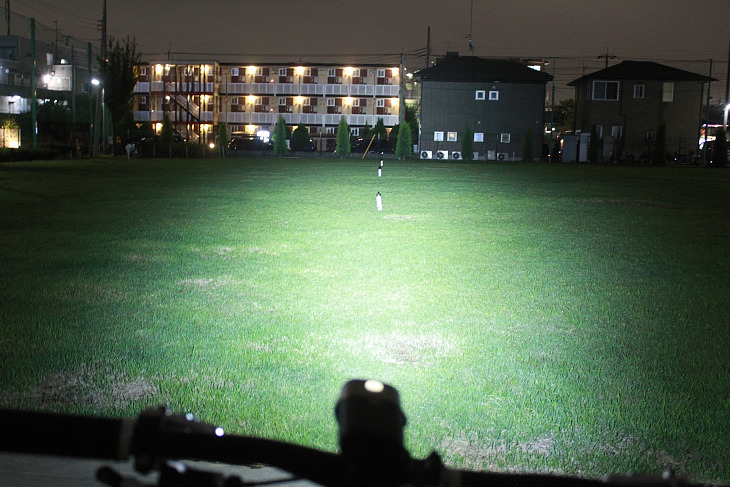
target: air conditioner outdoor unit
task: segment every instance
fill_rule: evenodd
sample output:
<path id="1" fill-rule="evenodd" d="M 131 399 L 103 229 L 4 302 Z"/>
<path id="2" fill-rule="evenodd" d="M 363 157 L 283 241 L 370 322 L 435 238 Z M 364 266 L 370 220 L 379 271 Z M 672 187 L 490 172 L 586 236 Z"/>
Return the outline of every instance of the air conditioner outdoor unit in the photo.
<path id="1" fill-rule="evenodd" d="M 479 153 L 477 152 L 473 152 L 473 160 L 477 161 L 478 159 L 479 161 Z"/>
<path id="2" fill-rule="evenodd" d="M 488 150 L 487 153 L 487 160 L 496 160 L 496 151 L 492 150 Z"/>
<path id="3" fill-rule="evenodd" d="M 420 156 L 421 159 L 432 159 L 432 151 L 427 151 L 423 150 L 425 151 L 421 151 Z"/>
<path id="4" fill-rule="evenodd" d="M 438 150 L 437 155 L 436 157 L 439 159 L 448 159 L 449 157 L 449 151 L 442 150 Z"/>
<path id="5" fill-rule="evenodd" d="M 461 160 L 462 158 L 461 152 L 457 151 L 453 151 L 451 154 L 451 158 L 455 160 Z"/>
<path id="6" fill-rule="evenodd" d="M 503 161 L 501 160 L 510 160 L 510 156 L 509 153 L 498 153 L 497 156 L 497 160 Z"/>

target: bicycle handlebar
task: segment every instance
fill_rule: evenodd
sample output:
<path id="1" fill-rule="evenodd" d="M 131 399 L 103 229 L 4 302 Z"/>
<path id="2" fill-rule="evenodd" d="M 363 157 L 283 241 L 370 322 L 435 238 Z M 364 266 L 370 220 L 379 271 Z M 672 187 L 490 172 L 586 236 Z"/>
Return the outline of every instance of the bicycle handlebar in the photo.
<path id="1" fill-rule="evenodd" d="M 599 480 L 537 474 L 511 474 L 460 470 L 445 468 L 436 452 L 422 460 L 412 459 L 403 445 L 403 428 L 407 420 L 401 411 L 397 390 L 380 382 L 356 380 L 345 384 L 334 411 L 340 426 L 340 446 L 342 453 L 333 453 L 275 440 L 224 434 L 221 429 L 195 420 L 191 415 L 175 415 L 163 408 L 148 409 L 135 420 L 102 418 L 49 413 L 0 410 L 0 451 L 114 460 L 127 460 L 134 456 L 135 469 L 144 474 L 161 469 L 170 460 L 204 460 L 234 465 L 267 464 L 326 487 L 365 486 L 402 486 L 477 487 L 550 486 L 589 487 L 607 484 Z M 640 485 L 644 487 L 689 485 L 680 478 L 646 477 L 615 477 L 609 480 L 609 484 Z"/>

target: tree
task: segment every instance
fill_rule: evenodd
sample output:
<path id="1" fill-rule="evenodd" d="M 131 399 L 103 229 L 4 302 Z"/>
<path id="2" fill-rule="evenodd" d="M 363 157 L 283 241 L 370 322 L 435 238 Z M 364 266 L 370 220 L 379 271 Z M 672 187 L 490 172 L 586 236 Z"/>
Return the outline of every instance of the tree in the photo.
<path id="1" fill-rule="evenodd" d="M 522 160 L 526 162 L 532 162 L 534 159 L 534 153 L 533 132 L 530 127 L 525 135 L 524 145 L 523 152 Z"/>
<path id="2" fill-rule="evenodd" d="M 351 149 L 350 140 L 350 130 L 344 116 L 342 116 L 337 129 L 336 140 L 336 146 L 335 151 L 340 157 L 344 157 L 350 154 Z"/>
<path id="3" fill-rule="evenodd" d="M 104 96 L 104 102 L 111 115 L 113 132 L 119 134 L 123 133 L 119 126 L 124 122 L 126 116 L 133 111 L 134 90 L 137 80 L 137 72 L 136 68 L 139 64 L 141 59 L 141 53 L 137 51 L 136 41 L 127 37 L 123 44 L 114 38 L 109 36 L 106 59 L 100 59 L 100 70 L 103 82 Z"/>
<path id="4" fill-rule="evenodd" d="M 286 154 L 288 149 L 286 139 L 287 141 L 287 127 L 284 117 L 280 115 L 273 135 L 273 140 L 274 144 L 273 149 L 275 155 L 282 156 Z"/>
<path id="5" fill-rule="evenodd" d="M 587 156 L 589 162 L 594 163 L 598 161 L 599 157 L 599 140 L 597 128 L 594 124 L 591 130 Z"/>
<path id="6" fill-rule="evenodd" d="M 170 145 L 174 142 L 174 132 L 170 118 L 168 113 L 164 114 L 162 125 L 160 132 L 160 144 Z"/>
<path id="7" fill-rule="evenodd" d="M 711 158 L 712 163 L 717 167 L 723 167 L 727 165 L 728 159 L 728 144 L 726 131 L 721 127 L 714 131 L 715 138 Z"/>
<path id="8" fill-rule="evenodd" d="M 573 130 L 575 101 L 572 99 L 573 98 L 559 101 L 557 105 L 555 105 L 553 113 L 553 124 L 555 129 L 559 132 L 564 132 Z"/>
<path id="9" fill-rule="evenodd" d="M 218 129 L 216 144 L 218 148 L 218 151 L 221 157 L 225 157 L 227 152 L 228 142 L 228 133 L 227 124 L 224 122 L 219 124 Z"/>
<path id="10" fill-rule="evenodd" d="M 412 145 L 411 130 L 408 122 L 404 121 L 398 133 L 397 143 L 396 148 L 396 154 L 400 160 L 406 159 L 410 157 L 412 153 Z"/>
<path id="11" fill-rule="evenodd" d="M 666 161 L 666 124 L 661 124 L 656 134 L 656 137 L 653 145 L 652 162 L 653 165 L 664 165 Z"/>
<path id="12" fill-rule="evenodd" d="M 297 151 L 306 151 L 310 139 L 308 130 L 304 124 L 299 124 L 292 134 L 291 142 L 291 146 L 292 150 Z"/>
<path id="13" fill-rule="evenodd" d="M 463 160 L 468 162 L 473 160 L 473 133 L 471 128 L 469 124 L 466 124 L 461 145 L 461 151 Z"/>

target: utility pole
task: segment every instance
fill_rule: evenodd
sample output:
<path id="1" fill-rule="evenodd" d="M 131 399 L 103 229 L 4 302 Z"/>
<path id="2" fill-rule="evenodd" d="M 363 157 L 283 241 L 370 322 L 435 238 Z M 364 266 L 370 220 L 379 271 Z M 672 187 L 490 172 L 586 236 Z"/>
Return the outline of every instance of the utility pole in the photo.
<path id="1" fill-rule="evenodd" d="M 30 28 L 31 32 L 31 96 L 32 134 L 32 143 L 33 149 L 37 149 L 38 145 L 37 136 L 37 104 L 36 81 L 36 55 L 35 32 L 35 22 L 34 18 L 31 18 Z"/>
<path id="2" fill-rule="evenodd" d="M 426 63 L 425 67 L 427 68 L 430 67 L 430 58 L 431 48 L 430 44 L 431 38 L 431 30 L 430 26 L 428 26 L 427 33 L 427 37 L 426 58 Z"/>
<path id="3" fill-rule="evenodd" d="M 706 165 L 707 163 L 707 145 L 709 126 L 709 116 L 711 96 L 711 81 L 708 79 L 707 88 L 706 116 L 705 123 L 704 141 L 703 148 L 703 160 Z M 714 60 L 710 59 L 709 78 L 712 79 L 712 73 L 713 61 Z"/>
<path id="4" fill-rule="evenodd" d="M 550 127 L 550 141 L 548 149 L 548 161 L 552 163 L 553 147 L 554 126 L 555 94 L 555 81 L 556 59 L 552 58 L 553 67 L 552 83 L 551 104 Z"/>
<path id="5" fill-rule="evenodd" d="M 609 68 L 608 67 L 608 60 L 610 59 L 614 59 L 616 56 L 614 54 L 610 53 L 608 47 L 606 50 L 606 54 L 604 55 L 600 55 L 599 54 L 598 59 L 605 58 L 605 69 Z"/>
<path id="6" fill-rule="evenodd" d="M 399 89 L 399 123 L 402 128 L 405 119 L 405 76 L 404 59 L 404 55 L 405 54 L 401 53 L 399 74 L 400 78 Z"/>
<path id="7" fill-rule="evenodd" d="M 103 8 L 101 26 L 101 56 L 104 61 L 106 60 L 107 36 L 107 13 L 106 4 L 107 6 L 106 0 L 104 0 L 103 4 Z"/>

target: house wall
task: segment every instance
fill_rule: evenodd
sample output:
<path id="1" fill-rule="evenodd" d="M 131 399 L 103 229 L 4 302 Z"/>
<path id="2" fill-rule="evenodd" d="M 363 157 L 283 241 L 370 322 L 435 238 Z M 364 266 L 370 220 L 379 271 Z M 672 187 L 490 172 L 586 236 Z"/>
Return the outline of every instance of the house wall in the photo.
<path id="1" fill-rule="evenodd" d="M 464 131 L 467 123 L 474 134 L 483 134 L 483 142 L 474 141 L 473 147 L 480 159 L 495 159 L 502 153 L 508 159 L 521 159 L 527 130 L 532 129 L 534 158 L 540 157 L 542 148 L 542 128 L 544 115 L 545 85 L 541 83 L 501 83 L 432 81 L 424 80 L 421 86 L 421 134 L 419 144 L 419 151 L 431 151 L 433 158 L 437 158 L 438 151 L 461 151 Z M 444 132 L 444 141 L 435 141 L 435 132 Z M 456 141 L 448 141 L 449 132 L 456 133 Z M 478 99 L 477 92 L 484 92 L 484 99 Z M 497 99 L 490 99 L 490 92 L 496 92 Z"/>

